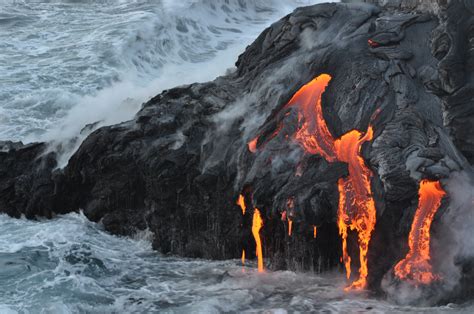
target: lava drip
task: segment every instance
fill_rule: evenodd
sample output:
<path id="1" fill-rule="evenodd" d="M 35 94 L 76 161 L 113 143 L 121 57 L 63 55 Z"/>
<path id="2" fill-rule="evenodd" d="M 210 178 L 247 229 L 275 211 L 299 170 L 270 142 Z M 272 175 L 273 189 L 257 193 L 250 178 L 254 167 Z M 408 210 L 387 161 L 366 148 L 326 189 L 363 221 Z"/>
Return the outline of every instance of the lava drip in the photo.
<path id="1" fill-rule="evenodd" d="M 243 195 L 241 194 L 240 193 L 237 203 L 237 205 L 239 205 L 242 211 L 242 215 L 245 215 L 246 209 L 245 200 Z"/>
<path id="2" fill-rule="evenodd" d="M 432 222 L 437 211 L 441 204 L 442 199 L 446 194 L 438 181 L 421 180 L 420 184 L 419 193 L 419 203 L 413 221 L 408 241 L 409 247 L 409 251 L 404 259 L 397 263 L 394 270 L 396 276 L 400 279 L 408 280 L 412 282 L 416 285 L 423 284 L 429 284 L 439 277 L 432 272 L 432 267 L 430 263 L 430 230 Z"/>
<path id="3" fill-rule="evenodd" d="M 254 208 L 254 211 L 252 225 L 252 233 L 254 237 L 256 244 L 256 254 L 258 261 L 258 272 L 264 272 L 262 247 L 260 235 L 260 231 L 263 226 L 263 221 L 261 217 L 260 212 L 258 208 Z"/>
<path id="4" fill-rule="evenodd" d="M 237 206 L 238 204 L 242 211 L 242 215 L 244 216 L 246 211 L 245 199 L 243 195 L 241 194 L 240 194 L 237 201 Z M 241 259 L 243 267 L 245 264 L 245 251 L 246 250 L 242 249 L 242 255 Z"/>
<path id="5" fill-rule="evenodd" d="M 359 274 L 359 278 L 351 284 L 350 288 L 359 289 L 365 288 L 368 274 L 367 257 L 370 239 L 376 223 L 376 210 L 371 188 L 371 178 L 372 174 L 369 168 L 365 164 L 364 160 L 361 156 L 361 148 L 363 143 L 373 140 L 373 131 L 371 126 L 363 137 L 359 131 L 355 130 L 348 132 L 335 142 L 337 160 L 348 163 L 349 172 L 349 176 L 345 178 L 340 178 L 338 182 L 338 188 L 340 196 L 338 211 L 338 228 L 342 239 L 343 255 L 343 261 L 345 265 L 347 278 L 350 279 L 351 269 L 351 260 L 347 250 L 347 245 L 348 229 L 357 231 L 359 248 L 359 257 L 360 263 Z"/>

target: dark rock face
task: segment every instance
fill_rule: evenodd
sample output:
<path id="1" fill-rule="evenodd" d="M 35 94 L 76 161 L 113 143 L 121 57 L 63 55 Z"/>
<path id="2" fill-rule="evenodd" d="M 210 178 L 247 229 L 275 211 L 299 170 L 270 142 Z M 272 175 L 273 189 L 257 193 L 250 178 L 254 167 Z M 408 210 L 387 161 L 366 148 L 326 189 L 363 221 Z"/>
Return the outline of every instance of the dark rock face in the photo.
<path id="1" fill-rule="evenodd" d="M 47 144 L 15 145 L 5 142 L 0 150 L 0 211 L 18 217 L 52 216 L 81 209 L 92 221 L 102 221 L 106 229 L 116 234 L 127 235 L 147 228 L 154 233 L 154 247 L 164 253 L 216 259 L 238 258 L 243 248 L 251 258 L 256 246 L 251 233 L 252 207 L 259 207 L 264 220 L 262 233 L 265 262 L 273 269 L 309 269 L 320 271 L 340 266 L 341 246 L 336 223 L 338 200 L 337 179 L 347 175 L 347 164 L 338 162 L 330 163 L 318 155 L 306 155 L 301 148 L 284 137 L 295 133 L 298 122 L 294 112 L 285 110 L 284 106 L 299 88 L 321 73 L 329 73 L 332 79 L 322 98 L 323 115 L 334 138 L 354 129 L 366 131 L 370 122 L 375 130 L 374 140 L 363 147 L 363 156 L 374 175 L 372 183 L 377 209 L 377 222 L 369 250 L 369 279 L 371 287 L 378 288 L 381 279 L 407 252 L 407 237 L 416 207 L 419 181 L 424 178 L 444 180 L 454 171 L 469 170 L 474 160 L 474 90 L 473 8 L 469 1 L 451 1 L 449 5 L 441 5 L 439 16 L 422 13 L 403 13 L 366 4 L 324 4 L 299 9 L 271 26 L 239 57 L 235 72 L 209 83 L 184 86 L 166 91 L 147 102 L 133 120 L 97 130 L 86 139 L 64 169 L 56 171 L 55 152 L 46 153 Z M 293 236 L 289 238 L 287 226 L 280 218 L 290 198 L 294 201 Z M 235 201 L 241 192 L 246 196 L 247 212 L 244 216 Z M 260 135 L 258 153 L 250 152 L 246 143 Z M 317 239 L 313 239 L 313 226 L 319 226 Z M 295 176 L 296 166 L 302 167 L 301 176 Z M 284 128 L 273 138 L 279 124 Z"/>

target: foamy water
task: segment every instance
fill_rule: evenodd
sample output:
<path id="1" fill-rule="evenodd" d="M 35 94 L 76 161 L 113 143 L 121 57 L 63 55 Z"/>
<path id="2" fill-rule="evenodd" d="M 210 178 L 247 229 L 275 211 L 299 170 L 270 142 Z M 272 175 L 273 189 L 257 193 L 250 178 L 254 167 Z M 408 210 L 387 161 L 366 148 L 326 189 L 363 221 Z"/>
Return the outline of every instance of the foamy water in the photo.
<path id="1" fill-rule="evenodd" d="M 257 312 L 276 313 L 299 312 L 354 313 L 415 312 L 433 313 L 468 312 L 474 308 L 451 306 L 432 308 L 399 307 L 384 301 L 372 299 L 365 294 L 348 294 L 343 292 L 344 280 L 342 273 L 330 273 L 323 276 L 285 271 L 258 273 L 253 263 L 243 269 L 239 260 L 220 261 L 198 260 L 162 256 L 151 249 L 148 233 L 144 232 L 132 239 L 113 236 L 103 231 L 100 225 L 90 222 L 81 214 L 70 214 L 51 220 L 38 221 L 16 220 L 0 214 L 0 312 L 39 313 L 73 313 L 148 312 L 183 313 Z"/>

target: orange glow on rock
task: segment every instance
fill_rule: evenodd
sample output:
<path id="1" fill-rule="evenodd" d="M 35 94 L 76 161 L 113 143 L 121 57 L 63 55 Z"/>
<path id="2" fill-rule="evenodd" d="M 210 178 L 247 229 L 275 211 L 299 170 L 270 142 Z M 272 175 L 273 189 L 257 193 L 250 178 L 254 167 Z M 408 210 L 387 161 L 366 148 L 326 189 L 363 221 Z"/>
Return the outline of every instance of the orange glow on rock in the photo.
<path id="1" fill-rule="evenodd" d="M 288 235 L 291 236 L 292 234 L 292 227 L 293 221 L 290 219 L 288 219 Z"/>
<path id="2" fill-rule="evenodd" d="M 255 153 L 257 151 L 257 147 L 258 137 L 255 138 L 248 143 L 248 148 L 250 152 Z"/>
<path id="3" fill-rule="evenodd" d="M 260 212 L 258 208 L 255 208 L 254 211 L 252 225 L 252 233 L 254 237 L 256 244 L 256 253 L 258 261 L 258 272 L 263 272 L 264 270 L 263 261 L 263 257 L 261 240 L 259 232 L 263 226 L 263 221 L 261 217 Z"/>
<path id="4" fill-rule="evenodd" d="M 380 45 L 380 44 L 371 39 L 369 39 L 368 42 L 369 46 L 373 48 L 379 47 Z"/>
<path id="5" fill-rule="evenodd" d="M 317 227 L 315 226 L 313 226 L 313 238 L 316 239 L 317 235 Z"/>
<path id="6" fill-rule="evenodd" d="M 242 250 L 242 254 L 241 258 L 242 266 L 245 266 L 245 250 Z"/>
<path id="7" fill-rule="evenodd" d="M 437 211 L 441 204 L 442 199 L 446 194 L 438 181 L 421 180 L 420 184 L 419 193 L 419 203 L 413 221 L 408 241 L 409 247 L 409 251 L 405 258 L 398 263 L 395 267 L 395 274 L 398 278 L 412 281 L 416 284 L 429 284 L 440 277 L 433 274 L 430 262 L 430 230 L 433 219 Z"/>
<path id="8" fill-rule="evenodd" d="M 242 211 L 242 215 L 245 215 L 246 209 L 245 200 L 243 195 L 241 194 L 240 194 L 238 199 L 237 204 L 238 205 L 241 207 Z"/>

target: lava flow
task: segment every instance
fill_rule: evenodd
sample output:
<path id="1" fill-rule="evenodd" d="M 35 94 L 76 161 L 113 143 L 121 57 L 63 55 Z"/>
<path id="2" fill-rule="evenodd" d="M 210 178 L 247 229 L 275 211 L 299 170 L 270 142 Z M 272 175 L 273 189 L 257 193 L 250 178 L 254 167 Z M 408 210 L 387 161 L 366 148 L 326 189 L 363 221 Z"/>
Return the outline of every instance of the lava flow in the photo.
<path id="1" fill-rule="evenodd" d="M 242 215 L 245 215 L 246 210 L 245 199 L 243 195 L 241 193 L 237 201 L 237 205 L 239 205 L 242 211 Z M 242 256 L 241 258 L 243 267 L 245 264 L 245 251 L 243 248 L 242 252 Z"/>
<path id="2" fill-rule="evenodd" d="M 351 287 L 357 289 L 363 289 L 366 285 L 366 281 L 368 273 L 367 256 L 370 239 L 376 223 L 376 212 L 375 203 L 372 195 L 370 182 L 371 178 L 371 172 L 360 155 L 362 144 L 373 139 L 373 134 L 372 127 L 369 126 L 367 133 L 363 136 L 359 131 L 355 130 L 348 132 L 335 142 L 338 160 L 348 163 L 349 169 L 349 177 L 339 179 L 338 186 L 340 196 L 338 214 L 338 222 L 339 232 L 342 238 L 343 244 L 343 259 L 346 269 L 347 278 L 350 279 L 351 267 L 351 260 L 347 250 L 347 243 L 348 229 L 357 231 L 358 237 L 360 266 L 358 280 L 352 283 Z"/>
<path id="3" fill-rule="evenodd" d="M 409 251 L 405 258 L 398 263 L 395 267 L 395 274 L 398 278 L 412 281 L 416 284 L 428 284 L 439 278 L 432 272 L 432 268 L 430 262 L 430 230 L 433 219 L 437 211 L 441 204 L 442 199 L 446 193 L 442 188 L 439 181 L 432 181 L 424 180 L 420 182 L 419 195 L 419 203 L 414 218 L 409 236 Z"/>
<path id="4" fill-rule="evenodd" d="M 253 220 L 252 225 L 252 233 L 254 237 L 256 244 L 256 253 L 258 261 L 258 269 L 259 273 L 264 271 L 263 262 L 263 257 L 261 239 L 259 234 L 260 230 L 263 226 L 263 222 L 258 208 L 254 208 Z"/>
<path id="5" fill-rule="evenodd" d="M 242 210 L 242 215 L 245 215 L 246 209 L 245 200 L 243 195 L 241 194 L 240 194 L 237 202 L 237 206 L 238 204 Z"/>
<path id="6" fill-rule="evenodd" d="M 335 161 L 336 158 L 335 153 L 334 140 L 327 126 L 323 116 L 321 101 L 321 97 L 331 79 L 328 74 L 322 74 L 298 90 L 285 107 L 298 107 L 298 121 L 300 126 L 294 137 L 297 142 L 301 144 L 308 153 L 321 155 L 328 161 Z"/>
<path id="7" fill-rule="evenodd" d="M 370 184 L 372 174 L 361 156 L 361 148 L 363 143 L 373 140 L 373 131 L 370 125 L 365 135 L 356 130 L 349 131 L 339 139 L 334 139 L 329 130 L 323 115 L 321 98 L 332 77 L 327 74 L 321 74 L 297 91 L 285 107 L 295 107 L 298 111 L 298 129 L 292 138 L 301 145 L 307 153 L 320 155 L 330 162 L 340 161 L 348 163 L 349 169 L 348 177 L 340 179 L 338 183 L 340 196 L 338 212 L 338 225 L 343 244 L 343 259 L 349 280 L 351 273 L 351 260 L 347 250 L 348 229 L 356 231 L 358 235 L 360 262 L 359 277 L 349 288 L 360 289 L 365 288 L 368 273 L 367 260 L 367 255 L 370 239 L 376 223 L 376 210 Z M 251 151 L 255 151 L 258 137 L 248 144 Z M 316 237 L 316 227 L 313 235 Z"/>

